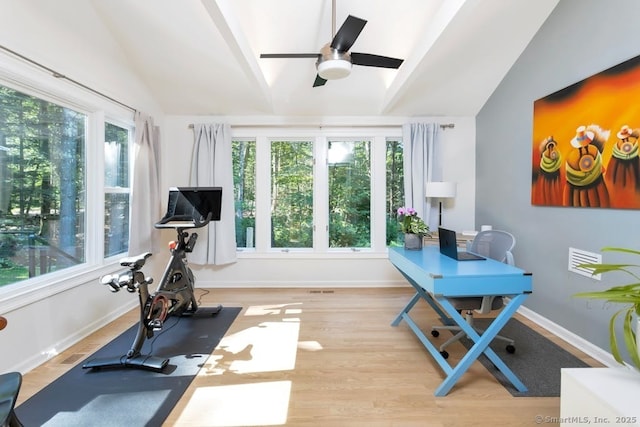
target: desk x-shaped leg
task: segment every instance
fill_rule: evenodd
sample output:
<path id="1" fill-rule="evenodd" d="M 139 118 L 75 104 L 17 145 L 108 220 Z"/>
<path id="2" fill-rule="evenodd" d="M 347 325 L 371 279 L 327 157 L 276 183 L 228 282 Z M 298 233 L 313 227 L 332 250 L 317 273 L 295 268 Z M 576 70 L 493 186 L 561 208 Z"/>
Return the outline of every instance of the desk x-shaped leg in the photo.
<path id="1" fill-rule="evenodd" d="M 510 302 L 504 307 L 482 335 L 478 334 L 457 311 L 445 297 L 439 296 L 432 297 L 411 279 L 405 276 L 412 284 L 417 292 L 392 323 L 392 326 L 397 326 L 403 318 L 415 334 L 447 375 L 445 379 L 435 391 L 435 396 L 445 396 L 479 356 L 484 353 L 489 359 L 505 376 L 519 392 L 527 392 L 526 387 L 489 346 L 491 342 L 525 300 L 528 294 L 519 294 L 512 297 Z M 457 365 L 452 368 L 434 345 L 424 334 L 408 313 L 420 299 L 424 299 L 446 323 L 451 320 L 461 328 L 474 343 Z"/>
<path id="2" fill-rule="evenodd" d="M 493 350 L 489 345 L 527 297 L 527 294 L 519 294 L 511 298 L 510 302 L 503 308 L 485 331 L 480 335 L 475 331 L 455 309 L 447 299 L 443 297 L 435 297 L 438 302 L 451 316 L 454 321 L 467 335 L 474 343 L 474 344 L 455 367 L 448 375 L 444 382 L 436 390 L 435 396 L 445 395 L 453 386 L 462 375 L 483 352 L 487 357 L 504 375 L 514 386 L 519 392 L 526 392 L 527 388 L 507 366 Z"/>

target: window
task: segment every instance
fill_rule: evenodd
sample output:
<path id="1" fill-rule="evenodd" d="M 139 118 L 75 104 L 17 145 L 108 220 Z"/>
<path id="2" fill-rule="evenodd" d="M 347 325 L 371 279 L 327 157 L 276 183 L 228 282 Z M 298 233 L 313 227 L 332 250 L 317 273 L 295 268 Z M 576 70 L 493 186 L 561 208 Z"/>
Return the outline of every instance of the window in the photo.
<path id="1" fill-rule="evenodd" d="M 398 225 L 397 218 L 397 208 L 404 206 L 404 183 L 403 160 L 403 146 L 401 140 L 388 138 L 386 142 L 386 201 L 386 242 L 387 246 L 400 246 L 403 242 L 403 238 Z"/>
<path id="2" fill-rule="evenodd" d="M 5 291 L 13 284 L 48 283 L 49 279 L 37 279 L 45 275 L 53 275 L 52 284 L 68 269 L 76 271 L 101 265 L 105 257 L 126 253 L 128 248 L 130 184 L 131 172 L 130 152 L 133 126 L 130 118 L 122 118 L 117 111 L 110 122 L 104 122 L 105 111 L 84 109 L 75 102 L 72 106 L 63 99 L 44 91 L 31 92 L 33 88 L 20 85 L 14 81 L 9 86 L 0 81 L 0 286 Z M 90 129 L 101 129 L 104 124 L 104 135 L 93 134 Z"/>
<path id="3" fill-rule="evenodd" d="M 265 254 L 295 254 L 302 257 L 312 257 L 318 255 L 352 254 L 356 256 L 384 256 L 387 247 L 401 241 L 395 211 L 404 204 L 401 128 L 373 128 L 360 133 L 360 129 L 277 129 L 235 128 L 233 139 L 234 190 L 236 214 L 236 238 L 238 250 L 250 256 Z"/>
<path id="4" fill-rule="evenodd" d="M 271 248 L 313 248 L 313 151 L 314 147 L 312 141 L 271 141 Z"/>
<path id="5" fill-rule="evenodd" d="M 85 262 L 86 222 L 86 197 L 85 156 L 87 116 L 77 111 L 25 94 L 0 85 L 0 285 L 5 285 L 66 268 Z"/>
<path id="6" fill-rule="evenodd" d="M 104 204 L 105 208 L 104 225 L 104 256 L 108 257 L 126 252 L 128 248 L 129 232 L 129 200 L 130 196 L 129 173 L 129 150 L 130 130 L 110 123 L 105 123 L 104 162 L 104 177 L 105 195 Z"/>
<path id="7" fill-rule="evenodd" d="M 371 247 L 371 153 L 369 141 L 353 141 L 332 140 L 328 141 L 328 181 L 329 203 L 329 248 L 366 248 Z"/>
<path id="8" fill-rule="evenodd" d="M 255 247 L 256 190 L 255 185 L 256 163 L 256 146 L 255 141 L 249 140 L 234 140 L 232 144 L 234 191 L 235 210 L 236 242 L 238 248 L 251 248 Z"/>

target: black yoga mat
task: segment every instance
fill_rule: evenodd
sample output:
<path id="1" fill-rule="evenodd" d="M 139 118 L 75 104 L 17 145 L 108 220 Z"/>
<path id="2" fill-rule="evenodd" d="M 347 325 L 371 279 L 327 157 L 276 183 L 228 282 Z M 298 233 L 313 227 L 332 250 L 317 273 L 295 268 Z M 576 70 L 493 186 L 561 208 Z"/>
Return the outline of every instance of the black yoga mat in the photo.
<path id="1" fill-rule="evenodd" d="M 167 318 L 163 327 L 153 338 L 145 341 L 141 353 L 170 359 L 169 364 L 160 372 L 122 367 L 96 370 L 82 369 L 83 361 L 39 392 L 16 408 L 16 413 L 25 427 L 40 426 L 112 426 L 116 427 L 160 426 L 166 418 L 242 309 L 235 307 L 224 307 L 216 315 L 213 308 L 201 307 L 194 315 Z M 124 355 L 130 348 L 136 333 L 137 324 L 86 359 Z"/>

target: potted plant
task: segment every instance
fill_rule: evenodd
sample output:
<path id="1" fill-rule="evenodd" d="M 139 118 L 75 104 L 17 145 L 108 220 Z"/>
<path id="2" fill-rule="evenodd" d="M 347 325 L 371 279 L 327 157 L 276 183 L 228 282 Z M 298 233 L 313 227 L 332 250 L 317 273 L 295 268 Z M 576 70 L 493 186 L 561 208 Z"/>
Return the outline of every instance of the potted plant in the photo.
<path id="1" fill-rule="evenodd" d="M 640 266 L 636 264 L 616 264 L 593 263 L 589 264 L 580 264 L 578 267 L 592 269 L 592 275 L 602 274 L 616 271 L 625 272 L 633 277 L 634 282 L 624 285 L 614 286 L 605 290 L 579 293 L 574 296 L 585 298 L 605 300 L 614 303 L 626 304 L 626 307 L 619 310 L 612 315 L 609 326 L 611 351 L 616 361 L 624 365 L 625 363 L 621 356 L 620 349 L 615 331 L 616 321 L 622 317 L 624 344 L 636 369 L 640 370 L 640 277 L 631 270 Z M 611 247 L 606 247 L 601 250 L 631 254 L 640 256 L 640 251 L 625 248 Z"/>
<path id="2" fill-rule="evenodd" d="M 423 238 L 429 231 L 429 227 L 418 215 L 416 210 L 413 208 L 400 207 L 397 211 L 401 231 L 404 233 L 404 248 L 410 250 L 417 250 L 422 249 Z"/>

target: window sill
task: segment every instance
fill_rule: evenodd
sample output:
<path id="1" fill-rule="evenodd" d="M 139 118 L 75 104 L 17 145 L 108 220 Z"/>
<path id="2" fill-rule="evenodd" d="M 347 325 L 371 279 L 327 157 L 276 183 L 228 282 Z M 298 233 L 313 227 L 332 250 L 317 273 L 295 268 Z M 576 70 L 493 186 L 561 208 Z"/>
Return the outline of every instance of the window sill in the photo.
<path id="1" fill-rule="evenodd" d="M 240 259 L 314 259 L 318 260 L 327 259 L 388 259 L 388 253 L 386 249 L 382 252 L 369 250 L 359 250 L 355 251 L 349 250 L 345 250 L 326 252 L 319 252 L 299 250 L 291 250 L 287 251 L 273 250 L 268 252 L 244 251 L 237 251 L 237 257 Z"/>
<path id="2" fill-rule="evenodd" d="M 37 277 L 19 283 L 3 286 L 0 290 L 0 313 L 4 313 L 16 310 L 26 306 L 76 287 L 98 279 L 102 275 L 106 274 L 113 271 L 114 264 L 106 264 L 104 265 L 91 267 L 84 265 Z"/>

